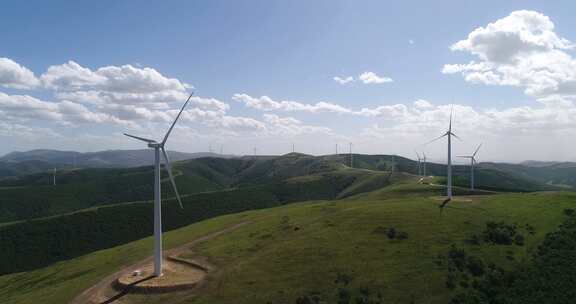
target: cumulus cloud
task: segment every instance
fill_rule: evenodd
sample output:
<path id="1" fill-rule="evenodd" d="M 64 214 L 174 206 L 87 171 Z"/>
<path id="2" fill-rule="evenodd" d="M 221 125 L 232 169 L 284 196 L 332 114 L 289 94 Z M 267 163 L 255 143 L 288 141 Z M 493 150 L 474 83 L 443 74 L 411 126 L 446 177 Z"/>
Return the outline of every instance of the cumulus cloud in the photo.
<path id="1" fill-rule="evenodd" d="M 338 83 L 342 85 L 353 82 L 355 81 L 354 77 L 350 76 L 341 78 L 341 77 L 336 76 L 332 78 L 334 79 L 333 80 Z"/>
<path id="2" fill-rule="evenodd" d="M 40 77 L 45 86 L 52 89 L 65 91 L 86 90 L 91 90 L 96 89 L 110 92 L 127 93 L 145 93 L 163 91 L 184 91 L 188 86 L 177 79 L 166 77 L 154 69 L 150 68 L 137 68 L 130 65 L 101 67 L 94 71 L 84 67 L 73 61 L 70 61 L 64 64 L 50 66 L 46 72 Z"/>
<path id="3" fill-rule="evenodd" d="M 380 84 L 394 81 L 391 78 L 378 76 L 376 73 L 367 71 L 359 75 L 359 80 L 363 82 L 365 84 Z"/>
<path id="4" fill-rule="evenodd" d="M 264 111 L 286 111 L 290 112 L 295 111 L 300 111 L 314 113 L 326 112 L 337 113 L 349 113 L 351 110 L 333 103 L 325 102 L 318 102 L 314 104 L 308 104 L 295 101 L 276 101 L 267 96 L 253 97 L 246 94 L 234 94 L 232 98 L 234 100 L 243 103 L 247 106 L 253 108 Z"/>
<path id="5" fill-rule="evenodd" d="M 357 79 L 352 76 L 342 77 L 335 76 L 333 79 L 336 82 L 342 85 L 358 81 L 364 84 L 380 84 L 389 82 L 393 82 L 393 79 L 386 77 L 379 77 L 376 73 L 367 71 L 358 75 Z"/>
<path id="6" fill-rule="evenodd" d="M 44 101 L 28 95 L 9 95 L 0 92 L 0 115 L 7 120 L 33 123 L 42 121 L 65 125 L 81 123 L 106 124 L 113 124 L 137 128 L 146 125 L 171 122 L 177 114 L 182 103 L 188 96 L 191 86 L 177 79 L 166 77 L 154 69 L 135 67 L 131 65 L 107 66 L 92 70 L 72 61 L 59 65 L 51 66 L 37 79 L 32 72 L 9 59 L 0 58 L 0 85 L 17 88 L 43 87 L 54 92 L 55 101 Z M 214 98 L 195 96 L 191 98 L 189 107 L 183 115 L 188 121 L 211 127 L 239 130 L 261 130 L 265 128 L 264 123 L 252 118 L 226 115 L 231 107 L 226 103 Z"/>
<path id="7" fill-rule="evenodd" d="M 576 127 L 576 120 L 572 119 L 576 113 L 576 107 L 564 98 L 559 101 L 555 99 L 549 100 L 547 105 L 543 103 L 536 106 L 513 107 L 504 109 L 484 109 L 454 104 L 454 109 L 461 131 L 479 134 L 498 134 L 502 136 L 531 135 L 537 135 L 545 132 L 565 131 Z M 337 109 L 339 110 L 326 112 L 380 119 L 387 124 L 394 123 L 392 127 L 380 127 L 370 129 L 372 134 L 376 132 L 394 132 L 414 135 L 427 133 L 431 130 L 441 130 L 446 127 L 452 106 L 447 104 L 436 105 L 423 99 L 419 99 L 410 104 L 393 104 L 355 110 L 331 103 L 325 103 L 331 105 L 329 109 Z M 293 101 L 277 101 L 265 96 L 260 98 L 254 98 L 244 94 L 236 94 L 235 99 L 244 102 L 247 106 L 266 111 L 302 112 L 315 113 L 321 112 L 317 103 L 309 103 Z M 275 125 L 291 123 L 295 125 L 299 122 L 293 118 L 282 118 L 276 115 L 266 114 L 265 121 Z M 560 107 L 561 101 L 566 102 Z"/>
<path id="8" fill-rule="evenodd" d="M 40 79 L 44 87 L 55 91 L 56 98 L 69 100 L 81 103 L 104 104 L 128 104 L 139 105 L 146 104 L 154 108 L 169 108 L 168 103 L 181 102 L 189 95 L 187 91 L 191 86 L 174 78 L 169 78 L 152 68 L 141 68 L 130 65 L 100 67 L 94 71 L 73 61 L 62 64 L 50 66 L 45 73 L 41 75 Z M 196 99 L 200 104 L 204 101 Z"/>
<path id="9" fill-rule="evenodd" d="M 557 35 L 554 24 L 549 17 L 534 11 L 521 10 L 512 12 L 510 15 L 472 31 L 466 39 L 457 42 L 451 46 L 451 50 L 468 52 L 477 57 L 478 61 L 473 61 L 463 64 L 446 64 L 441 71 L 446 74 L 461 73 L 467 82 L 493 85 L 514 86 L 524 88 L 525 93 L 536 98 L 542 98 L 554 95 L 569 96 L 576 95 L 576 61 L 567 51 L 575 46 L 570 41 Z"/>
<path id="10" fill-rule="evenodd" d="M 0 114 L 4 119 L 21 123 L 25 121 L 34 122 L 44 121 L 51 122 L 62 125 L 68 125 L 74 123 L 112 123 L 127 126 L 134 125 L 129 121 L 125 121 L 107 114 L 90 110 L 83 105 L 68 101 L 56 102 L 51 102 L 45 101 L 26 95 L 10 95 L 0 92 Z"/>
<path id="11" fill-rule="evenodd" d="M 0 86 L 17 89 L 29 89 L 34 88 L 39 85 L 39 81 L 36 77 L 33 72 L 12 60 L 8 58 L 4 58 L 0 57 Z"/>
<path id="12" fill-rule="evenodd" d="M 316 133 L 329 134 L 331 133 L 331 129 L 326 127 L 306 125 L 299 120 L 292 117 L 281 117 L 277 115 L 273 114 L 264 114 L 263 116 L 264 120 L 270 125 L 269 131 L 268 133 L 272 134 L 288 136 L 292 136 L 306 134 L 312 134 Z"/>

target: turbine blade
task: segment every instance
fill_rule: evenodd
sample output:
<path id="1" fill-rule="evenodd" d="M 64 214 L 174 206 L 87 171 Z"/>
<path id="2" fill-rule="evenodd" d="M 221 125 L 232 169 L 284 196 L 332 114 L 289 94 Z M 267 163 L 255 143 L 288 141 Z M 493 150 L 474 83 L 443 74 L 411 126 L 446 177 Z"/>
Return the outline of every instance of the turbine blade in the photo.
<path id="1" fill-rule="evenodd" d="M 477 153 L 481 147 L 483 143 L 481 143 L 477 148 L 475 151 L 472 156 L 476 156 Z"/>
<path id="2" fill-rule="evenodd" d="M 451 132 L 450 133 L 450 134 L 459 140 L 462 141 L 462 139 L 455 134 Z"/>
<path id="3" fill-rule="evenodd" d="M 137 139 L 138 140 L 143 141 L 149 143 L 153 143 L 156 141 L 154 140 L 148 139 L 141 137 L 136 136 L 125 133 L 122 133 L 126 136 Z"/>
<path id="4" fill-rule="evenodd" d="M 192 92 L 182 107 L 180 111 L 169 129 L 166 134 L 162 142 L 162 146 L 164 145 L 168 138 L 171 132 L 179 118 L 186 106 L 194 94 L 194 92 Z"/>
<path id="5" fill-rule="evenodd" d="M 453 103 L 451 106 L 450 118 L 449 123 L 449 132 L 451 132 L 452 124 L 453 108 Z"/>
<path id="6" fill-rule="evenodd" d="M 163 146 L 162 148 L 162 152 L 165 160 L 165 165 L 168 172 L 169 178 L 173 187 L 174 193 L 175 193 L 180 206 L 183 210 L 183 205 L 178 191 L 176 185 L 172 171 L 172 169 L 170 161 L 167 153 Z"/>
<path id="7" fill-rule="evenodd" d="M 448 135 L 448 133 L 446 133 L 442 135 L 422 145 L 424 146 L 429 144 L 444 137 Z"/>

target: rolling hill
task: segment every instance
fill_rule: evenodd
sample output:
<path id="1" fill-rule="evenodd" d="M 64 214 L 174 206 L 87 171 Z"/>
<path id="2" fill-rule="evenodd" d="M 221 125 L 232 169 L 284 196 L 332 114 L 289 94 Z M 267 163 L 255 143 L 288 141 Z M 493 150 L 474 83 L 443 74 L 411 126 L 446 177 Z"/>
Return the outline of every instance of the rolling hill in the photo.
<path id="1" fill-rule="evenodd" d="M 0 179 L 42 172 L 56 168 L 60 169 L 64 168 L 68 169 L 79 168 L 127 168 L 151 165 L 153 161 L 153 151 L 149 149 L 135 150 L 110 150 L 106 151 L 82 153 L 73 151 L 68 151 L 48 150 L 45 149 L 41 150 L 34 150 L 22 152 L 12 152 L 0 157 Z M 204 152 L 198 153 L 188 153 L 169 151 L 173 161 L 177 161 L 205 157 L 214 157 L 229 158 L 234 156 Z"/>
<path id="2" fill-rule="evenodd" d="M 439 212 L 437 199 L 434 195 L 440 187 L 406 181 L 392 186 L 340 200 L 302 202 L 263 210 L 250 211 L 218 217 L 165 233 L 166 246 L 171 248 L 184 244 L 199 237 L 239 223 L 248 223 L 239 229 L 201 243 L 191 251 L 182 252 L 182 257 L 204 257 L 218 268 L 200 289 L 161 295 L 129 294 L 119 298 L 120 303 L 390 303 L 448 303 L 465 295 L 485 296 L 472 286 L 485 283 L 494 271 L 505 273 L 522 282 L 522 275 L 516 275 L 516 269 L 530 269 L 531 265 L 539 261 L 534 253 L 543 251 L 539 246 L 542 242 L 554 242 L 556 233 L 564 233 L 560 225 L 567 219 L 568 210 L 576 208 L 576 195 L 570 192 L 468 196 L 455 200 L 443 213 Z M 130 243 L 95 252 L 30 271 L 0 276 L 0 297 L 9 303 L 67 303 L 80 293 L 106 276 L 149 255 L 153 245 L 150 237 Z M 489 236 L 491 221 L 514 229 L 514 235 L 522 235 L 522 240 L 506 244 L 493 241 Z M 573 280 L 573 263 L 563 269 L 555 269 L 559 277 L 569 280 L 565 283 L 554 281 L 560 286 Z M 510 303 L 540 303 L 541 297 L 527 292 Z M 574 293 L 568 290 L 563 295 L 557 294 L 557 299 L 564 299 Z M 545 296 L 551 297 L 550 290 L 542 290 Z M 573 254 L 565 252 L 568 263 Z M 512 282 L 510 292 L 516 291 Z"/>
<path id="3" fill-rule="evenodd" d="M 93 207 L 128 202 L 149 200 L 152 196 L 152 167 L 144 167 L 131 168 L 62 169 L 57 174 L 57 186 L 52 186 L 52 172 L 26 175 L 15 179 L 0 181 L 0 223 L 11 222 L 56 215 Z M 268 156 L 232 158 L 228 159 L 209 157 L 176 162 L 175 167 L 176 180 L 181 193 L 185 195 L 206 192 L 279 183 L 291 178 L 312 176 L 329 172 L 335 172 L 373 175 L 379 172 L 390 172 L 393 156 L 385 155 L 354 155 L 354 170 L 348 167 L 348 155 L 313 156 L 296 153 L 291 153 L 281 156 Z M 515 173 L 510 170 L 505 170 L 480 167 L 476 172 L 477 188 L 496 191 L 508 191 L 525 192 L 547 190 L 558 190 L 559 188 Z M 395 157 L 395 171 L 410 174 L 417 174 L 417 162 L 401 157 Z M 468 166 L 454 166 L 455 184 L 464 187 L 468 187 Z M 445 173 L 445 165 L 429 163 L 427 167 L 428 174 L 442 177 Z M 163 193 L 165 198 L 171 197 L 173 193 L 169 190 Z M 384 180 L 378 181 L 373 177 L 375 185 L 384 184 Z M 171 189 L 164 180 L 165 189 Z M 381 179 L 385 179 L 387 175 L 381 175 Z M 364 191 L 374 189 L 367 187 Z"/>

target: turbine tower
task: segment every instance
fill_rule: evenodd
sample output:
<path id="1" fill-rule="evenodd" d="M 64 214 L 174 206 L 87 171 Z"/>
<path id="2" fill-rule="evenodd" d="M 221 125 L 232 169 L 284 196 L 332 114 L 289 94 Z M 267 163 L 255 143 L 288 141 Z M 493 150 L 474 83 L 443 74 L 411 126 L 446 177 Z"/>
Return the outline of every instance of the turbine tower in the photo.
<path id="1" fill-rule="evenodd" d="M 55 167 L 53 170 L 53 186 L 56 186 L 56 173 L 57 169 Z"/>
<path id="2" fill-rule="evenodd" d="M 452 199 L 452 157 L 451 144 L 452 136 L 456 137 L 457 139 L 461 139 L 452 132 L 452 125 L 453 107 L 450 113 L 449 126 L 448 130 L 442 135 L 428 142 L 427 144 L 431 143 L 444 137 L 447 137 L 447 195 L 446 193 L 447 198 L 446 202 Z"/>
<path id="3" fill-rule="evenodd" d="M 350 168 L 353 168 L 353 162 L 352 147 L 352 143 L 349 143 L 349 150 L 350 164 Z"/>
<path id="4" fill-rule="evenodd" d="M 421 165 L 422 165 L 423 176 L 425 177 L 427 176 L 426 169 L 426 156 L 424 152 L 422 152 L 422 161 Z"/>
<path id="5" fill-rule="evenodd" d="M 476 163 L 477 165 L 477 161 L 475 157 L 482 145 L 482 142 L 477 148 L 473 154 L 468 156 L 458 156 L 462 158 L 466 158 L 470 159 L 470 172 L 471 176 L 470 181 L 470 189 L 473 190 L 475 189 L 474 184 L 474 167 Z"/>
<path id="6" fill-rule="evenodd" d="M 421 177 L 422 177 L 422 172 L 421 161 L 422 159 L 416 150 L 415 153 L 417 157 L 417 166 L 418 176 Z"/>
<path id="7" fill-rule="evenodd" d="M 158 277 L 162 275 L 162 231 L 161 208 L 161 187 L 160 152 L 164 155 L 165 168 L 166 168 L 176 197 L 181 208 L 183 208 L 183 206 L 175 183 L 171 165 L 168 155 L 165 149 L 165 144 L 175 125 L 194 93 L 192 93 L 188 98 L 165 135 L 161 142 L 124 133 L 127 136 L 147 143 L 149 148 L 153 148 L 155 153 L 154 172 L 154 276 Z"/>

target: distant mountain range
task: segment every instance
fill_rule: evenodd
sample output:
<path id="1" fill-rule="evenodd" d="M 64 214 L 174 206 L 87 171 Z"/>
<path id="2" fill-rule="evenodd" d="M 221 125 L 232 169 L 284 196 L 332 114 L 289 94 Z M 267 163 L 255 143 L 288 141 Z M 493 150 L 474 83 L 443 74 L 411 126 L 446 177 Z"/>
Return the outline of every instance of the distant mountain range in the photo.
<path id="1" fill-rule="evenodd" d="M 22 152 L 11 152 L 0 158 L 0 178 L 18 176 L 46 171 L 55 168 L 61 169 L 62 168 L 70 169 L 77 168 L 121 168 L 145 166 L 153 164 L 153 150 L 149 149 L 135 150 L 109 150 L 105 151 L 84 153 L 72 151 L 65 151 L 40 149 Z M 211 157 L 230 158 L 235 156 L 227 155 L 222 155 L 208 152 L 190 153 L 168 151 L 172 161 L 176 161 L 206 157 Z"/>
<path id="2" fill-rule="evenodd" d="M 11 178 L 24 175 L 45 172 L 54 168 L 67 170 L 82 168 L 127 168 L 151 165 L 153 161 L 153 151 L 149 149 L 140 150 L 112 150 L 96 152 L 83 153 L 72 151 L 44 150 L 34 150 L 23 152 L 12 152 L 0 158 L 0 179 Z M 477 180 L 485 179 L 488 187 L 488 181 L 498 182 L 500 186 L 493 184 L 494 188 L 500 188 L 503 180 L 511 182 L 511 190 L 528 189 L 543 190 L 542 185 L 567 188 L 576 188 L 576 163 L 570 162 L 536 161 L 530 160 L 518 164 L 486 162 L 479 164 Z M 385 170 L 390 167 L 390 158 L 382 156 L 374 155 L 354 154 L 354 167 L 372 170 Z M 223 155 L 207 152 L 189 153 L 170 151 L 170 156 L 173 161 L 178 161 L 208 157 L 223 158 L 237 158 L 232 155 Z M 313 157 L 301 154 L 306 159 L 317 164 L 338 163 L 348 164 L 348 154 Z M 396 157 L 396 167 L 398 171 L 416 173 L 416 162 L 402 157 Z M 428 173 L 434 175 L 441 176 L 445 174 L 445 165 L 436 163 L 428 163 Z M 463 178 L 468 177 L 468 165 L 459 165 L 454 167 L 455 174 Z M 260 161 L 266 159 L 280 161 L 285 158 L 278 156 L 259 156 Z M 456 180 L 457 183 L 465 184 L 467 180 Z M 266 174 L 259 174 L 260 178 L 265 178 Z M 291 171 L 299 169 L 289 166 Z M 299 175 L 306 175 L 304 171 Z M 278 168 L 274 166 L 273 172 Z M 271 170 L 269 167 L 263 170 Z"/>

